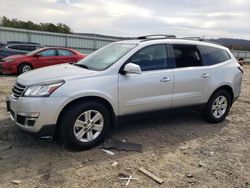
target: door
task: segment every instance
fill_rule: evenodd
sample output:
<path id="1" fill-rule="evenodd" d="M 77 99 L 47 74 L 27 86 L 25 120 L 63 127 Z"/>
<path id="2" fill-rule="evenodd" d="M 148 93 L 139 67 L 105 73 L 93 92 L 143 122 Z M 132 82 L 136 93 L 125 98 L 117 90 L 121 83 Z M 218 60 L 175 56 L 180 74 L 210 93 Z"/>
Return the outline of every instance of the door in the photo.
<path id="1" fill-rule="evenodd" d="M 173 107 L 177 107 L 201 104 L 206 102 L 206 97 L 210 87 L 211 79 L 211 73 L 209 67 L 203 67 L 202 59 L 201 54 L 197 46 L 193 45 L 189 45 L 173 44 L 172 47 L 172 53 L 174 57 L 175 61 L 174 75 L 175 79 L 175 83 L 173 95 Z"/>
<path id="2" fill-rule="evenodd" d="M 52 65 L 56 64 L 57 60 L 57 56 L 56 51 L 55 49 L 46 49 L 48 50 L 44 50 L 37 53 L 38 56 L 34 55 L 34 58 L 32 66 L 35 68 L 38 68 Z"/>
<path id="3" fill-rule="evenodd" d="M 142 73 L 140 74 L 119 74 L 119 115 L 131 114 L 132 113 L 143 112 L 157 110 L 170 108 L 172 105 L 172 99 L 174 80 L 173 73 L 172 69 L 168 69 L 167 48 L 163 43 L 159 45 L 154 45 L 146 47 L 140 50 L 131 57 L 126 63 L 133 63 L 138 65 L 141 67 Z"/>

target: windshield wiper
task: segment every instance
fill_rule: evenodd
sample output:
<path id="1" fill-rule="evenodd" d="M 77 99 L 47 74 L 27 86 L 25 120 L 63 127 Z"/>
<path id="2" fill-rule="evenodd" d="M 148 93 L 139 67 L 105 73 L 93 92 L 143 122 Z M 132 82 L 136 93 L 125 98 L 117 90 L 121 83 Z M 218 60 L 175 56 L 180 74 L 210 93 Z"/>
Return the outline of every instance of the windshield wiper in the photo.
<path id="1" fill-rule="evenodd" d="M 86 65 L 82 64 L 72 64 L 72 65 L 80 67 L 87 69 L 88 69 L 90 68 Z"/>

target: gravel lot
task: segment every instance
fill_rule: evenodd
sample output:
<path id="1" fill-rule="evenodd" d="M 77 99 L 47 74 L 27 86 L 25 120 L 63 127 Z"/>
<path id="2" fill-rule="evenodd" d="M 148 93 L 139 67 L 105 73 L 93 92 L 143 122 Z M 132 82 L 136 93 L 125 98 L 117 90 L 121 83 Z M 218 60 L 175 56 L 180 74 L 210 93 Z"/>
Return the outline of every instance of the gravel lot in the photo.
<path id="1" fill-rule="evenodd" d="M 132 180 L 128 187 L 244 187 L 250 187 L 250 78 L 250 66 L 245 66 L 245 71 L 241 97 L 232 107 L 230 114 L 224 122 L 219 124 L 209 124 L 203 121 L 197 113 L 188 113 L 165 117 L 143 120 L 129 121 L 120 125 L 112 134 L 112 138 L 143 144 L 143 153 L 119 151 L 113 150 L 114 156 L 108 155 L 102 151 L 100 146 L 91 150 L 79 152 L 73 152 L 62 148 L 54 141 L 39 141 L 17 129 L 8 117 L 5 106 L 5 98 L 9 93 L 15 78 L 11 76 L 0 76 L 0 83 L 0 187 L 79 187 L 124 187 L 126 182 L 119 179 L 118 174 L 122 173 L 130 175 L 139 179 L 138 181 Z M 139 172 L 138 167 L 144 167 L 163 179 L 164 183 L 160 185 Z M 20 185 L 14 185 L 11 180 L 21 180 Z M 114 161 L 118 161 L 118 165 L 114 167 L 111 165 Z"/>

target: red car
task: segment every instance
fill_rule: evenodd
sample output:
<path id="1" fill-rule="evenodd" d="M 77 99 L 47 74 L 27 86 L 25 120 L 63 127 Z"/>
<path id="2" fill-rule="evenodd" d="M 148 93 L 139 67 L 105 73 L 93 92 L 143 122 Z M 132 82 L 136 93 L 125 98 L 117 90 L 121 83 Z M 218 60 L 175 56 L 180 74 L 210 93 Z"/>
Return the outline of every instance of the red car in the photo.
<path id="1" fill-rule="evenodd" d="M 66 48 L 61 48 L 49 47 L 47 48 L 42 48 L 29 53 L 24 55 L 17 55 L 9 56 L 1 60 L 0 65 L 0 73 L 7 74 L 21 74 L 30 70 L 38 68 L 57 64 L 70 63 L 74 63 L 87 56 L 72 49 Z"/>

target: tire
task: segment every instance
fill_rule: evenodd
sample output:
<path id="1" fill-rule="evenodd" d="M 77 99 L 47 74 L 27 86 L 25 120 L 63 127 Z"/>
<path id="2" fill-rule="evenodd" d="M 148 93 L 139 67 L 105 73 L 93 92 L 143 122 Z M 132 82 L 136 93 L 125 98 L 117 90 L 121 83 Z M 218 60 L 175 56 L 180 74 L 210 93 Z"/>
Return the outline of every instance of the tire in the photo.
<path id="1" fill-rule="evenodd" d="M 231 95 L 225 90 L 218 90 L 211 96 L 208 102 L 203 110 L 203 116 L 205 119 L 207 121 L 211 123 L 219 123 L 223 121 L 229 113 L 232 103 Z"/>
<path id="2" fill-rule="evenodd" d="M 104 141 L 104 138 L 108 135 L 111 125 L 111 116 L 106 106 L 101 103 L 92 101 L 85 102 L 79 103 L 72 106 L 64 112 L 60 121 L 59 127 L 60 137 L 60 141 L 64 146 L 80 150 L 84 150 L 89 149 L 99 144 Z M 95 117 L 101 118 L 93 125 L 94 120 L 94 116 Z M 91 123 L 92 120 L 92 125 Z"/>
<path id="3" fill-rule="evenodd" d="M 21 64 L 18 68 L 18 74 L 21 74 L 32 70 L 32 66 L 28 64 L 24 63 L 26 64 Z"/>

